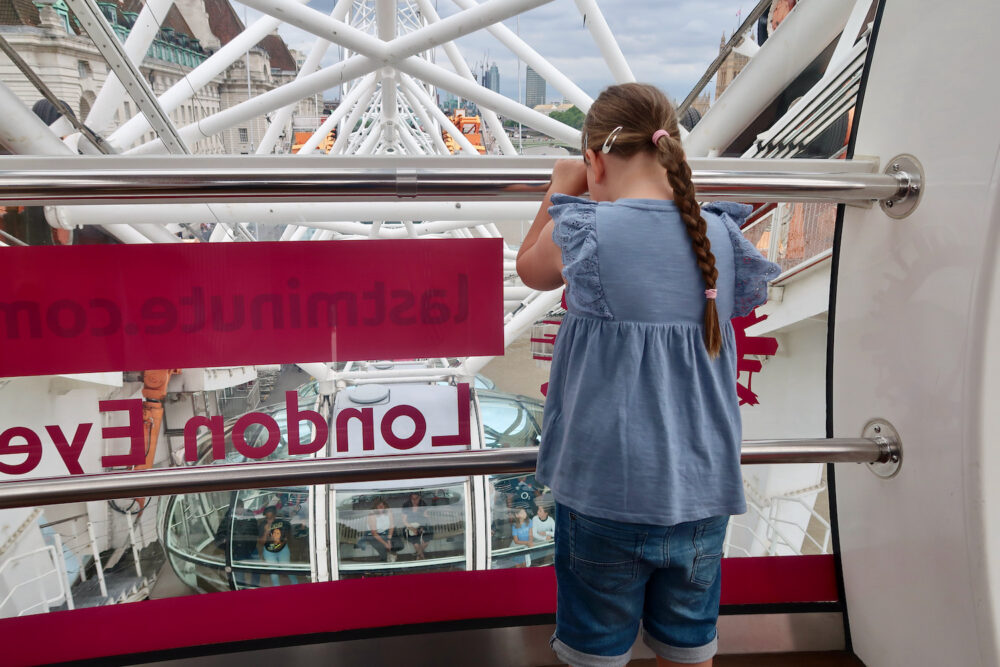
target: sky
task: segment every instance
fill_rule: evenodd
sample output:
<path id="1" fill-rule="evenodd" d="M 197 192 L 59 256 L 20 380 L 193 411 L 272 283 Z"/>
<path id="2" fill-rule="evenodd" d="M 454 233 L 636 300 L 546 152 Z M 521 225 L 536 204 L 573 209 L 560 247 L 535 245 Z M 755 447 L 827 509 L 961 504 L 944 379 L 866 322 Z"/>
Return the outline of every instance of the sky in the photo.
<path id="1" fill-rule="evenodd" d="M 719 44 L 724 32 L 727 38 L 756 3 L 751 0 L 597 0 L 637 80 L 657 85 L 675 100 L 683 99 L 718 53 Z M 504 23 L 592 97 L 614 81 L 573 0 L 553 0 Z M 513 98 L 518 95 L 517 58 L 485 29 L 459 39 L 457 45 L 473 71 L 478 73 L 481 63 L 496 63 L 500 71 L 501 93 Z M 315 38 L 294 27 L 284 25 L 278 30 L 290 47 L 308 53 Z M 434 0 L 439 14 L 444 18 L 461 10 L 450 0 Z M 313 0 L 308 5 L 327 14 L 332 9 L 334 0 Z M 436 60 L 443 68 L 452 69 L 443 50 L 437 49 Z M 549 84 L 547 94 L 549 101 L 561 101 L 562 94 Z M 330 48 L 323 63 L 330 64 L 338 59 L 337 49 Z M 246 8 L 247 19 L 251 22 L 261 14 Z M 523 96 L 524 65 L 520 66 L 520 76 Z M 233 4 L 242 17 L 244 13 L 243 5 Z M 327 97 L 337 97 L 331 90 Z"/>

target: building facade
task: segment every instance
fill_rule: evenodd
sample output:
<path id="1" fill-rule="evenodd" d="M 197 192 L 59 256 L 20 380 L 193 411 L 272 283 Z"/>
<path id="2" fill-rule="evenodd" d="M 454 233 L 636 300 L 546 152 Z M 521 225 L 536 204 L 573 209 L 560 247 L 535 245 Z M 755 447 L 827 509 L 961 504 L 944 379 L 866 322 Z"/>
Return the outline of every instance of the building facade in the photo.
<path id="1" fill-rule="evenodd" d="M 733 50 L 729 54 L 725 59 L 719 68 L 716 77 L 716 82 L 715 99 L 717 100 L 736 77 L 749 62 L 749 58 Z M 720 54 L 727 41 L 723 33 L 720 45 Z"/>
<path id="2" fill-rule="evenodd" d="M 531 67 L 527 67 L 526 71 L 525 90 L 525 105 L 530 108 L 546 103 L 546 81 L 536 72 Z"/>
<path id="3" fill-rule="evenodd" d="M 27 64 L 74 113 L 98 134 L 106 137 L 139 112 L 134 102 L 126 96 L 119 104 L 112 117 L 87 119 L 110 71 L 100 53 L 61 0 L 37 5 L 29 0 L 0 0 L 0 33 L 14 47 Z M 155 95 L 160 96 L 244 29 L 227 0 L 179 0 L 167 13 L 139 68 Z M 295 79 L 297 63 L 280 37 L 272 33 L 243 57 L 168 114 L 177 128 L 187 126 Z M 268 118 L 261 116 L 236 127 L 192 143 L 189 148 L 197 154 L 251 153 L 267 129 Z M 142 0 L 121 0 L 117 2 L 98 2 L 102 13 L 122 41 L 126 39 L 142 9 Z M 0 77 L 29 108 L 43 97 L 5 56 L 0 55 Z M 299 103 L 295 111 L 319 117 L 323 109 L 320 94 Z M 289 152 L 292 122 L 274 151 Z M 155 140 L 155 134 L 149 129 L 127 148 Z"/>
<path id="4" fill-rule="evenodd" d="M 499 93 L 500 87 L 500 77 L 497 65 L 494 63 L 484 72 L 484 81 L 483 85 L 490 90 Z"/>

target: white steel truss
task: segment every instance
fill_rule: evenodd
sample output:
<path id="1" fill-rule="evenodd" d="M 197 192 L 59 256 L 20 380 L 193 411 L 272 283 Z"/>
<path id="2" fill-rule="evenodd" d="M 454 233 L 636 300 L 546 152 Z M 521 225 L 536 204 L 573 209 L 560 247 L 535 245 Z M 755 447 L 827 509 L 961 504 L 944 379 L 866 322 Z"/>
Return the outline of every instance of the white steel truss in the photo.
<path id="1" fill-rule="evenodd" d="M 110 75 L 85 119 L 115 152 L 138 154 L 174 152 L 266 114 L 271 124 L 252 151 L 263 156 L 279 150 L 281 133 L 301 100 L 336 87 L 341 93 L 340 105 L 314 128 L 298 155 L 316 155 L 332 130 L 337 135 L 327 153 L 332 156 L 450 155 L 445 137 L 456 143 L 455 169 L 473 169 L 484 163 L 478 149 L 441 109 L 436 98 L 440 89 L 478 105 L 487 155 L 516 155 L 518 151 L 503 128 L 503 120 L 513 120 L 571 146 L 579 146 L 581 132 L 478 83 L 455 41 L 479 30 L 487 31 L 583 112 L 588 111 L 593 97 L 502 22 L 552 0 L 450 0 L 457 10 L 442 18 L 432 0 L 338 0 L 329 14 L 312 9 L 302 0 L 241 0 L 242 4 L 263 14 L 152 100 L 163 113 L 152 113 L 158 136 L 149 141 L 150 120 L 138 110 L 113 130 L 113 116 L 126 97 L 126 86 Z M 53 226 L 98 224 L 124 243 L 178 242 L 179 224 L 214 224 L 210 242 L 251 239 L 249 224 L 284 225 L 281 240 L 381 238 L 500 237 L 496 222 L 531 219 L 534 205 L 528 202 L 466 203 L 418 201 L 411 203 L 329 204 L 159 204 L 50 208 L 46 213 Z M 853 103 L 867 40 L 855 41 L 872 0 L 833 3 L 804 3 L 790 15 L 784 28 L 753 53 L 748 67 L 684 140 L 690 157 L 707 156 L 728 145 L 765 104 L 842 32 L 827 73 L 819 83 L 748 151 L 747 156 L 791 155 Z M 286 24 L 315 37 L 295 79 L 193 122 L 167 116 L 187 104 L 267 36 Z M 0 140 L 19 154 L 73 157 L 79 139 L 64 119 L 47 128 L 0 81 Z M 514 270 L 515 251 L 505 245 L 503 272 L 506 345 L 559 303 L 560 291 L 541 293 L 523 287 Z M 171 7 L 171 0 L 147 0 L 124 45 L 107 58 L 116 71 L 139 73 L 146 53 Z M 636 80 L 596 0 L 575 0 L 577 11 L 608 68 L 610 83 Z M 368 381 L 381 377 L 373 366 L 361 371 L 310 364 L 307 369 L 321 380 Z M 435 374 L 451 377 L 474 375 L 489 359 L 435 360 Z M 99 10 L 87 14 L 105 36 L 114 34 Z M 74 6 L 95 8 L 94 0 L 73 0 Z M 452 69 L 435 61 L 438 46 Z M 333 62 L 322 64 L 334 52 L 341 56 Z"/>

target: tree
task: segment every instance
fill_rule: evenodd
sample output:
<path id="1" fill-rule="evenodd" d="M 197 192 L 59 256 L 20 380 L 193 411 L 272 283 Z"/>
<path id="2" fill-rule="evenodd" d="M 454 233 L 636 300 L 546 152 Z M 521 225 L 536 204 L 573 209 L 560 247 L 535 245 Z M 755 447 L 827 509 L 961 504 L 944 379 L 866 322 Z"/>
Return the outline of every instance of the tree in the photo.
<path id="1" fill-rule="evenodd" d="M 576 106 L 573 106 L 565 111 L 554 111 L 548 115 L 552 118 L 576 129 L 581 129 L 586 115 Z"/>

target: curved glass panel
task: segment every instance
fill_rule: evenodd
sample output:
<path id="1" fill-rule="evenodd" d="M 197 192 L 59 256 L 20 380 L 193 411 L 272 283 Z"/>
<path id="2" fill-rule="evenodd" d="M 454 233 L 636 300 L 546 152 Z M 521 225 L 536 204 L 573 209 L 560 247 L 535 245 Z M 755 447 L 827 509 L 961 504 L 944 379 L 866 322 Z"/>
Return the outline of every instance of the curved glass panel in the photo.
<path id="1" fill-rule="evenodd" d="M 228 493 L 181 494 L 172 498 L 166 513 L 165 546 L 168 558 L 175 573 L 184 583 L 198 590 L 217 590 L 228 587 L 225 573 L 226 555 L 219 538 L 229 506 Z"/>
<path id="2" fill-rule="evenodd" d="M 463 482 L 439 487 L 413 487 L 383 492 L 336 489 L 336 535 L 338 563 L 341 578 L 382 575 L 415 571 L 449 571 L 466 569 L 467 484 Z"/>
<path id="3" fill-rule="evenodd" d="M 309 508 L 311 499 L 308 487 L 281 488 L 239 491 L 231 518 L 231 566 L 235 588 L 251 588 L 299 583 L 311 580 L 311 562 Z"/>
<path id="4" fill-rule="evenodd" d="M 536 482 L 533 474 L 492 476 L 489 480 L 490 569 L 552 565 L 554 558 L 554 536 L 555 532 L 554 501 L 548 488 Z"/>
<path id="5" fill-rule="evenodd" d="M 524 447 L 536 446 L 540 443 L 543 406 L 540 402 L 521 396 L 514 396 L 481 390 L 477 392 L 484 431 L 484 447 L 491 448 Z"/>

